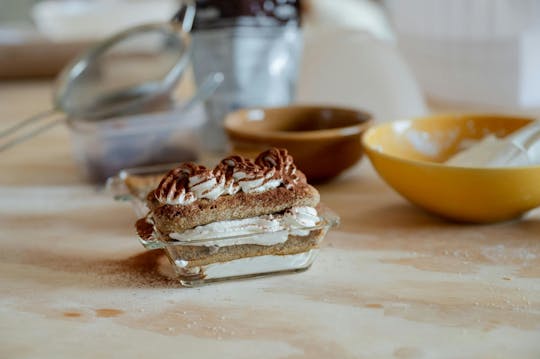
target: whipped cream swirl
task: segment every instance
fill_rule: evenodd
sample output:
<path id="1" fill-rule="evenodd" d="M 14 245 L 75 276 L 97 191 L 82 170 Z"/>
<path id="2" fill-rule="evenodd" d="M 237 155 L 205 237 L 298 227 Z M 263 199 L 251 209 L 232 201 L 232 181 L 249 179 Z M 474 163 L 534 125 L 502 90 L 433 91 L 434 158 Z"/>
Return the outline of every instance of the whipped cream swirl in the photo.
<path id="1" fill-rule="evenodd" d="M 297 170 L 292 158 L 285 149 L 278 149 L 274 148 L 260 154 L 255 161 L 255 164 L 263 168 L 270 168 L 277 172 L 281 181 L 287 189 L 292 189 L 297 182 L 307 182 L 304 174 Z"/>
<path id="2" fill-rule="evenodd" d="M 163 203 L 175 205 L 184 205 L 192 203 L 198 199 L 204 199 L 214 200 L 223 195 L 233 195 L 240 191 L 247 193 L 258 193 L 284 186 L 291 191 L 298 182 L 306 183 L 306 178 L 301 172 L 297 170 L 292 158 L 285 149 L 279 149 L 273 148 L 260 154 L 255 161 L 239 156 L 231 156 L 223 159 L 213 170 L 193 163 L 185 163 L 169 172 L 163 179 L 154 193 L 156 198 Z"/>

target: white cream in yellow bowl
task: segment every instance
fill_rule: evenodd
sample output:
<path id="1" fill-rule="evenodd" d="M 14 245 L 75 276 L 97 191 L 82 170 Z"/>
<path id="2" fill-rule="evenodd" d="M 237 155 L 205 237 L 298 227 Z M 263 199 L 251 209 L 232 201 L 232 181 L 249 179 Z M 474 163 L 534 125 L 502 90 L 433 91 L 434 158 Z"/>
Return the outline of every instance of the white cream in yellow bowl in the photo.
<path id="1" fill-rule="evenodd" d="M 368 156 L 379 175 L 393 188 L 411 202 L 433 213 L 449 219 L 463 222 L 486 223 L 513 219 L 540 205 L 540 165 L 529 165 L 489 164 L 457 165 L 450 163 L 445 163 L 457 153 L 491 135 L 503 138 L 534 122 L 533 118 L 527 118 L 496 115 L 435 115 L 426 117 L 383 124 L 374 127 L 367 131 L 363 138 L 363 145 Z M 529 135 L 528 140 L 533 141 L 537 137 Z"/>

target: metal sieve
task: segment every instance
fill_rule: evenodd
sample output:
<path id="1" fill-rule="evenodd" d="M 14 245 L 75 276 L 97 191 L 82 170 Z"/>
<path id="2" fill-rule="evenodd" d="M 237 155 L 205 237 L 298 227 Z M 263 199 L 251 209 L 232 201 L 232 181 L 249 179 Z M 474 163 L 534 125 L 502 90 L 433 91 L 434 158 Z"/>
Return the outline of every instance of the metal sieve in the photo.
<path id="1" fill-rule="evenodd" d="M 51 128 L 55 125 L 64 121 L 101 121 L 115 116 L 160 110 L 166 102 L 170 101 L 170 95 L 180 79 L 190 60 L 190 39 L 188 34 L 193 23 L 195 7 L 192 1 L 184 3 L 170 23 L 148 24 L 134 27 L 121 32 L 97 44 L 72 61 L 57 77 L 53 91 L 53 108 L 34 115 L 0 132 L 0 139 L 5 140 L 0 145 L 0 151 L 5 150 Z M 193 98 L 200 98 L 201 94 L 195 94 Z"/>

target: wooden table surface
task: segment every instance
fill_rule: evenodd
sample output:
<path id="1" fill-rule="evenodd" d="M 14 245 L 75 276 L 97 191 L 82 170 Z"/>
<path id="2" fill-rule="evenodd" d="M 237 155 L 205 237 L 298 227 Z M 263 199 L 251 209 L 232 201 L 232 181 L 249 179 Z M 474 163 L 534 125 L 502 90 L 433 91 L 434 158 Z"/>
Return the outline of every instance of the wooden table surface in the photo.
<path id="1" fill-rule="evenodd" d="M 540 358 L 540 210 L 533 211 L 524 220 L 487 226 L 464 226 L 444 222 L 408 204 L 378 178 L 367 161 L 332 183 L 319 187 L 324 202 L 340 214 L 343 224 L 328 234 L 319 257 L 310 270 L 302 273 L 210 285 L 198 288 L 182 288 L 171 278 L 169 266 L 159 252 L 146 252 L 136 240 L 133 225 L 136 218 L 127 204 L 115 202 L 102 189 L 85 183 L 73 162 L 67 129 L 61 126 L 43 136 L 0 154 L 0 358 L 100 358 L 105 357 L 220 358 Z M 0 84 L 0 128 L 49 106 L 49 82 L 15 82 Z"/>

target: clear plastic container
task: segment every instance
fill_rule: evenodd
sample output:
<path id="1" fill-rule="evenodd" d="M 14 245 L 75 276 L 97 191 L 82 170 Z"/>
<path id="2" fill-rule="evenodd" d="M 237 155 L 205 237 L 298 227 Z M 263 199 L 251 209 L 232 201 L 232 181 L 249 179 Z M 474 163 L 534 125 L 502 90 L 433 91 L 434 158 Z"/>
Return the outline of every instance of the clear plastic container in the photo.
<path id="1" fill-rule="evenodd" d="M 198 138 L 200 129 L 205 121 L 205 115 L 202 107 L 198 106 L 187 112 L 180 112 L 172 110 L 147 113 L 98 121 L 70 120 L 68 122 L 72 138 L 74 155 L 78 163 L 85 174 L 91 181 L 101 182 L 125 168 L 171 163 L 194 160 L 198 158 L 200 146 Z"/>
<path id="2" fill-rule="evenodd" d="M 254 277 L 273 274 L 302 271 L 308 269 L 315 259 L 320 244 L 328 230 L 339 223 L 339 218 L 333 211 L 321 205 L 318 209 L 319 221 L 313 226 L 298 228 L 281 228 L 275 231 L 251 231 L 247 233 L 224 232 L 196 238 L 178 235 L 174 239 L 160 237 L 156 234 L 149 240 L 139 239 L 140 243 L 148 250 L 160 249 L 164 250 L 182 286 L 194 286 L 219 281 Z M 138 169 L 125 170 L 108 180 L 107 187 L 117 200 L 130 201 L 136 214 L 140 219 L 148 213 L 146 205 L 146 195 L 142 192 L 133 190 L 129 184 L 130 176 L 143 181 L 146 174 L 147 183 L 157 183 L 158 177 L 154 174 L 164 172 L 172 166 L 150 167 Z"/>

